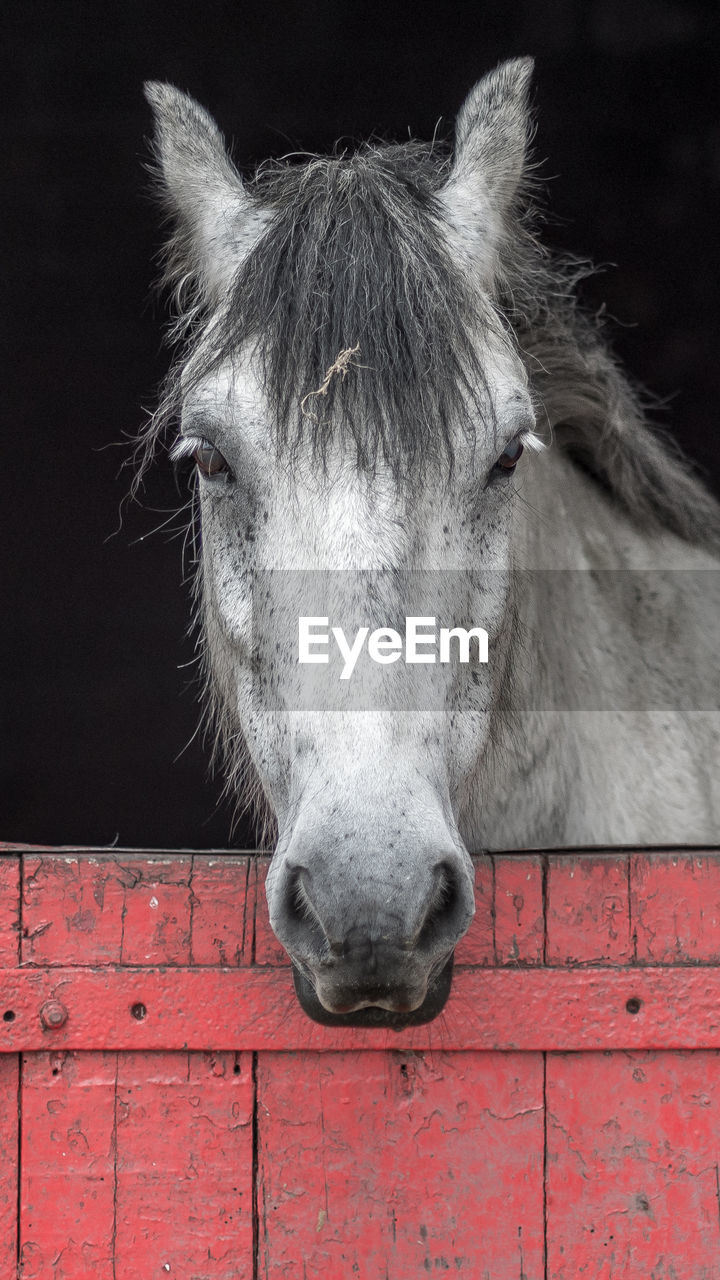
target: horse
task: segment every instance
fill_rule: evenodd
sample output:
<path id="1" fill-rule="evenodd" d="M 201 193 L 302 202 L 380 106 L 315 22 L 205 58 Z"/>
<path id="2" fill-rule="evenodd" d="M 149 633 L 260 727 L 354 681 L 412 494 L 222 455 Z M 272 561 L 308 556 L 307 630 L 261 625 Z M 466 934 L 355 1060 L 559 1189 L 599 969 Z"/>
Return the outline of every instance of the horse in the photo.
<path id="1" fill-rule="evenodd" d="M 474 915 L 473 855 L 495 849 L 714 842 L 720 829 L 718 658 L 720 507 L 687 462 L 661 437 L 609 348 L 601 323 L 578 305 L 578 284 L 588 265 L 542 248 L 529 154 L 531 58 L 505 62 L 476 83 L 457 115 L 454 145 L 384 142 L 265 163 L 241 177 L 212 118 L 191 97 L 163 83 L 145 86 L 155 119 L 154 164 L 171 223 L 164 277 L 173 292 L 178 354 L 143 442 L 144 466 L 160 440 L 175 459 L 192 459 L 199 512 L 197 611 L 208 709 L 230 790 L 253 800 L 274 827 L 276 845 L 266 882 L 270 922 L 292 961 L 299 1000 L 310 1017 L 336 1025 L 403 1027 L 437 1016 L 450 990 L 453 953 Z M 329 657 L 330 622 L 340 619 L 376 625 L 374 655 L 343 684 Z M 432 663 L 430 622 L 474 624 L 487 638 L 487 662 L 450 645 L 450 660 Z M 409 620 L 425 645 L 404 662 L 396 639 Z M 302 667 L 294 648 L 303 626 L 310 666 Z"/>

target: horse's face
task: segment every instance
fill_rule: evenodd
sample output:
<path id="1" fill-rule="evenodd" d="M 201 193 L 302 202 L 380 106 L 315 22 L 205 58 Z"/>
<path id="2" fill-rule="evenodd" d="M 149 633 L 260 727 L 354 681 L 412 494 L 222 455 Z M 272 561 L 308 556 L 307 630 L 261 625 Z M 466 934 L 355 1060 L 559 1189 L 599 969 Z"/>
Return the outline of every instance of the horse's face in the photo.
<path id="1" fill-rule="evenodd" d="M 279 823 L 279 842 L 267 884 L 272 926 L 302 972 L 311 972 L 322 1007 L 339 1013 L 373 1004 L 401 1012 L 423 1005 L 429 981 L 444 964 L 473 916 L 472 866 L 457 829 L 462 803 L 486 740 L 507 618 L 507 575 L 512 489 L 510 462 L 534 423 L 521 365 L 500 349 L 486 365 L 496 429 L 477 438 L 474 448 L 458 433 L 453 471 L 441 485 L 432 473 L 407 490 L 382 466 L 369 475 L 358 469 L 351 449 L 338 448 L 323 469 L 302 445 L 291 466 L 279 456 L 270 436 L 262 386 L 247 360 L 210 378 L 183 408 L 182 446 L 199 457 L 205 631 L 216 679 L 241 728 Z M 338 672 L 336 666 L 301 668 L 296 659 L 300 616 L 325 614 L 353 639 L 357 619 L 389 627 L 406 617 L 408 581 L 421 571 L 424 615 L 436 616 L 438 625 L 481 625 L 488 633 L 491 661 L 467 666 L 457 661 L 432 668 L 433 687 L 423 695 L 424 664 L 412 683 L 396 665 L 371 670 L 359 663 L 348 684 L 348 711 L 337 710 Z M 308 705 L 302 685 L 308 670 L 316 677 L 316 700 Z M 368 570 L 403 570 L 372 575 L 377 601 L 368 601 Z M 273 599 L 257 600 L 258 581 Z"/>
<path id="2" fill-rule="evenodd" d="M 272 926 L 293 960 L 299 994 L 307 1010 L 320 1019 L 399 1024 L 435 1016 L 447 995 L 453 950 L 473 916 L 473 866 L 461 837 L 463 810 L 497 703 L 511 619 L 508 578 L 514 468 L 534 422 L 524 366 L 492 324 L 482 332 L 482 387 L 474 390 L 479 425 L 470 433 L 457 421 L 449 424 L 452 467 L 414 467 L 410 480 L 378 456 L 371 466 L 361 465 L 353 439 L 338 432 L 329 441 L 320 464 L 315 441 L 300 434 L 291 455 L 277 446 L 264 370 L 248 346 L 197 378 L 190 361 L 178 451 L 197 461 L 202 533 L 203 622 L 213 683 L 225 717 L 241 733 L 278 822 L 279 840 L 266 885 Z M 359 663 L 351 678 L 353 695 L 337 702 L 338 667 L 302 667 L 296 660 L 300 618 L 311 614 L 345 626 L 350 643 L 359 623 L 394 629 L 408 614 L 408 582 L 422 575 L 424 612 L 443 626 L 482 627 L 488 636 L 489 662 L 465 664 L 455 659 L 433 667 L 431 684 L 423 685 L 424 663 L 396 674 L 404 664 Z M 468 251 L 461 190 L 448 204 L 447 243 L 459 257 Z M 358 353 L 332 376 L 350 378 L 363 360 L 362 341 Z M 313 675 L 312 698 L 307 697 L 307 670 Z M 294 388 L 298 404 L 309 389 Z"/>

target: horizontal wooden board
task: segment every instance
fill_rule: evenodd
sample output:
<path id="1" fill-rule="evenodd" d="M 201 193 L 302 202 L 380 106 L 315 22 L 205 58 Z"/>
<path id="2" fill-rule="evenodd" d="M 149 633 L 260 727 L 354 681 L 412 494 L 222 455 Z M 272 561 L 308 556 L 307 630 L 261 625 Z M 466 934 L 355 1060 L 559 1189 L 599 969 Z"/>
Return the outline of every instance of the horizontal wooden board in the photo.
<path id="1" fill-rule="evenodd" d="M 50 967 L 73 965 L 167 965 L 204 967 L 289 966 L 288 957 L 270 929 L 264 891 L 269 858 L 248 854 L 135 853 L 116 851 L 27 851 L 20 856 L 0 855 L 0 963 Z M 720 963 L 720 854 L 719 850 L 584 852 L 568 850 L 562 853 L 498 854 L 476 858 L 476 914 L 469 931 L 456 948 L 457 965 L 548 966 Z M 18 864 L 22 878 L 22 929 L 18 936 Z"/>
<path id="2" fill-rule="evenodd" d="M 695 966 L 682 968 L 590 969 L 464 969 L 455 974 L 451 996 L 442 1015 L 430 1024 L 401 1031 L 323 1028 L 306 1017 L 295 999 L 289 972 L 275 970 L 103 968 L 69 968 L 61 970 L 13 970 L 0 972 L 0 1047 L 6 1052 L 49 1049 L 171 1049 L 316 1050 L 414 1048 L 497 1050 L 556 1050 L 656 1048 L 720 1048 L 720 968 Z M 43 1011 L 58 1006 L 68 1015 L 58 1026 L 43 1026 Z"/>

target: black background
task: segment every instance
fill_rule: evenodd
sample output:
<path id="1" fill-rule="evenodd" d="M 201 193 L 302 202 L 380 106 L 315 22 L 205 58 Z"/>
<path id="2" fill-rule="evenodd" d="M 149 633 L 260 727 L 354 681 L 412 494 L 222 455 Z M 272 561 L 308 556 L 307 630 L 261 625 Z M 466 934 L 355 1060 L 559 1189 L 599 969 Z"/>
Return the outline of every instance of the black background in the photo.
<path id="1" fill-rule="evenodd" d="M 719 61 L 720 9 L 716 0 L 558 0 L 440 5 L 345 3 L 89 3 L 85 0 L 6 0 L 2 18 L 7 62 L 3 82 L 5 296 L 9 303 L 4 341 L 3 534 L 5 556 L 1 839 L 34 842 L 210 848 L 227 844 L 230 812 L 206 774 L 206 755 L 193 733 L 198 715 L 192 678 L 188 588 L 182 582 L 180 521 L 146 538 L 181 503 L 169 467 L 161 462 L 147 485 L 144 508 L 119 509 L 130 479 L 119 444 L 143 422 L 169 358 L 161 343 L 166 312 L 149 291 L 162 236 L 143 170 L 150 119 L 140 88 L 145 78 L 168 79 L 197 96 L 216 116 L 241 166 L 298 148 L 322 151 L 340 136 L 430 137 L 437 124 L 445 136 L 466 91 L 499 58 L 529 53 L 536 55 L 537 144 L 553 216 L 547 238 L 607 266 L 585 289 L 586 302 L 615 316 L 614 343 L 632 375 L 668 402 L 659 417 L 716 484 L 720 475 L 717 415 L 720 369 L 717 348 L 720 157 Z M 235 842 L 251 838 L 241 824 Z"/>

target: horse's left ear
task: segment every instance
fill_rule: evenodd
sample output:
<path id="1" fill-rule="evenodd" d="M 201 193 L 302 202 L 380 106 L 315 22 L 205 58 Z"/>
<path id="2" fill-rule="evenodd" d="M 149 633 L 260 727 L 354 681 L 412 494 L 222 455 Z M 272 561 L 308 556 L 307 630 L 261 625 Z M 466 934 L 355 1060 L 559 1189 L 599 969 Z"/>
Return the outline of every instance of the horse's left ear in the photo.
<path id="1" fill-rule="evenodd" d="M 440 195 L 446 211 L 453 245 L 463 256 L 478 265 L 487 277 L 492 278 L 499 244 L 503 234 L 505 219 L 514 202 L 523 173 L 530 130 L 528 95 L 534 65 L 533 58 L 520 58 L 503 63 L 477 83 L 466 99 L 457 117 L 455 155 L 450 175 Z"/>
<path id="2" fill-rule="evenodd" d="M 179 283 L 191 279 L 203 302 L 213 305 L 226 292 L 231 278 L 263 228 L 261 217 L 249 201 L 240 176 L 227 153 L 221 133 L 211 116 L 192 97 L 167 84 L 149 81 L 145 86 L 145 94 L 153 109 L 155 120 L 154 146 L 160 189 L 176 227 L 170 246 L 170 275 Z"/>

